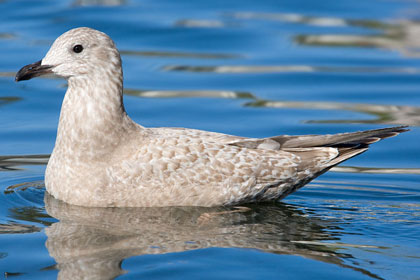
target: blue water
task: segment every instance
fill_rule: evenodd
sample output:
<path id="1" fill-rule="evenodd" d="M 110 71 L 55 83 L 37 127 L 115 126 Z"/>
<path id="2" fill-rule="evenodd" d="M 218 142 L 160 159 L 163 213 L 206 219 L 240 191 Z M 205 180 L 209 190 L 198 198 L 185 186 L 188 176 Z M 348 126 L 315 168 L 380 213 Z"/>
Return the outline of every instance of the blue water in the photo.
<path id="1" fill-rule="evenodd" d="M 420 5 L 418 1 L 371 0 L 367 1 L 222 1 L 104 0 L 44 1 L 0 1 L 0 202 L 0 278 L 17 279 L 193 279 L 420 279 L 420 230 L 419 221 L 420 199 L 420 20 Z M 59 112 L 66 85 L 64 79 L 40 78 L 18 84 L 14 82 L 15 72 L 23 66 L 41 59 L 57 36 L 71 28 L 87 25 L 105 32 L 113 38 L 122 54 L 126 86 L 125 104 L 129 115 L 144 126 L 170 126 L 187 127 L 252 137 L 263 137 L 281 134 L 320 134 L 371 129 L 401 124 L 411 125 L 410 132 L 374 144 L 368 152 L 344 163 L 280 202 L 266 205 L 249 205 L 250 210 L 208 216 L 226 209 L 210 208 L 116 209 L 89 209 L 67 205 L 45 194 L 43 179 L 46 163 L 54 144 Z"/>

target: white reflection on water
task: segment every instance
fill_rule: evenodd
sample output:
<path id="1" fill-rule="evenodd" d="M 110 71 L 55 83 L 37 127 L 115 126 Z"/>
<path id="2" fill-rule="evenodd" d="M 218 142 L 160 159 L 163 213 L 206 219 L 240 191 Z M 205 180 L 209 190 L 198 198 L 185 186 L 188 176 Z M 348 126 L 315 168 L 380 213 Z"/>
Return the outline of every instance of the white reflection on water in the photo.
<path id="1" fill-rule="evenodd" d="M 301 34 L 295 36 L 295 40 L 298 44 L 307 45 L 334 46 L 335 47 L 345 46 L 350 47 L 371 47 L 392 49 L 399 51 L 404 55 L 410 57 L 420 57 L 420 22 L 416 20 L 396 20 L 388 21 L 361 19 L 348 19 L 328 17 L 307 16 L 299 14 L 271 13 L 245 12 L 240 12 L 229 15 L 233 18 L 247 20 L 254 19 L 295 23 L 318 26 L 333 27 L 340 27 L 345 26 L 354 27 L 358 27 L 375 30 L 381 32 L 380 34 L 357 35 L 353 34 Z"/>
<path id="2" fill-rule="evenodd" d="M 387 124 L 399 125 L 420 126 L 420 107 L 412 106 L 383 105 L 373 104 L 344 103 L 334 102 L 319 102 L 281 101 L 274 101 L 262 100 L 251 93 L 245 92 L 226 91 L 220 90 L 146 90 L 126 89 L 125 93 L 131 95 L 142 97 L 167 98 L 192 97 L 230 98 L 241 98 L 254 100 L 245 104 L 245 106 L 256 107 L 279 108 L 301 108 L 325 110 L 341 110 L 357 112 L 375 116 L 375 119 L 359 120 L 314 120 L 308 120 L 307 123 L 364 123 Z"/>
<path id="3" fill-rule="evenodd" d="M 77 0 L 72 4 L 75 6 L 118 6 L 125 5 L 127 1 L 125 0 Z"/>
<path id="4" fill-rule="evenodd" d="M 331 34 L 309 35 L 296 35 L 295 40 L 298 44 L 306 45 L 334 46 L 337 47 L 341 46 L 346 47 L 368 47 L 383 48 L 395 50 L 408 57 L 420 57 L 420 22 L 409 20 L 401 20 L 388 24 L 380 22 L 373 26 L 375 28 L 379 28 L 382 32 L 382 34 L 376 35 L 365 35 L 343 34 Z M 351 21 L 349 25 L 356 25 L 357 22 Z"/>
<path id="5" fill-rule="evenodd" d="M 326 17 L 317 17 L 305 16 L 300 14 L 284 13 L 269 13 L 247 12 L 238 12 L 227 15 L 234 18 L 244 20 L 255 20 L 253 19 L 262 20 L 268 20 L 285 22 L 296 23 L 300 23 L 318 26 L 347 26 L 348 24 L 346 20 L 340 18 Z"/>
<path id="6" fill-rule="evenodd" d="M 244 92 L 229 91 L 211 90 L 177 90 L 179 91 L 173 90 L 145 90 L 125 89 L 123 93 L 130 95 L 142 97 L 157 98 L 172 98 L 191 97 L 200 98 L 198 97 L 217 98 L 228 98 L 241 99 L 243 98 L 248 99 L 252 99 L 256 98 L 250 93 Z"/>
<path id="7" fill-rule="evenodd" d="M 420 168 L 384 168 L 366 167 L 344 166 L 335 166 L 337 167 L 333 167 L 330 171 L 336 172 L 355 173 L 361 173 L 380 174 L 420 174 Z"/>
<path id="8" fill-rule="evenodd" d="M 188 58 L 211 59 L 229 59 L 238 58 L 242 56 L 234 54 L 216 53 L 211 53 L 203 52 L 199 53 L 191 52 L 166 51 L 157 50 L 120 50 L 120 55 L 135 56 L 155 57 L 172 58 Z"/>
<path id="9" fill-rule="evenodd" d="M 363 113 L 375 116 L 377 119 L 359 120 L 324 120 L 320 121 L 318 120 L 311 120 L 307 123 L 372 123 L 391 124 L 415 126 L 420 126 L 420 107 L 410 106 L 385 105 L 365 104 L 342 103 L 334 102 L 313 102 L 283 101 L 272 101 L 256 100 L 258 101 L 246 103 L 246 106 L 276 108 L 303 108 L 325 110 L 343 110 Z"/>
<path id="10" fill-rule="evenodd" d="M 184 20 L 179 20 L 175 22 L 175 26 L 189 27 L 202 28 L 217 28 L 226 27 L 226 23 L 223 22 L 218 20 L 213 20 L 193 19 L 182 19 Z"/>
<path id="11" fill-rule="evenodd" d="M 332 67 L 320 66 L 298 65 L 246 65 L 236 66 L 232 65 L 212 66 L 207 66 L 203 65 L 199 66 L 179 65 L 167 65 L 162 68 L 162 70 L 167 71 L 194 72 L 223 73 L 297 73 L 325 72 L 338 73 L 363 73 L 367 74 L 386 73 L 420 74 L 420 69 L 412 67 L 348 67 L 336 66 Z"/>

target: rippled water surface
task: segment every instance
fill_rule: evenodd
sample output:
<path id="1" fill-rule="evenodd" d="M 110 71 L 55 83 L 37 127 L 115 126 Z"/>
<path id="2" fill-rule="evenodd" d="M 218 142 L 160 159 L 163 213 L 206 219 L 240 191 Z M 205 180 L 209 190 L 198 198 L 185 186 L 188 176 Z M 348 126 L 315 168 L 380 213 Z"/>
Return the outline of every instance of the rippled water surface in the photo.
<path id="1" fill-rule="evenodd" d="M 416 1 L 371 0 L 367 1 L 269 1 L 182 1 L 146 0 L 12 1 L 2 0 L 0 4 L 0 231 L 0 276 L 9 279 L 114 279 L 420 279 L 419 213 L 420 209 L 420 3 Z M 125 77 L 126 109 L 133 119 L 146 126 L 180 126 L 253 137 L 287 134 L 333 133 L 377 128 L 400 124 L 411 125 L 411 131 L 375 144 L 368 152 L 333 169 L 294 194 L 275 204 L 249 205 L 245 208 L 89 209 L 67 205 L 45 194 L 43 178 L 48 157 L 53 148 L 59 112 L 66 85 L 65 81 L 49 77 L 16 84 L 13 77 L 19 68 L 42 58 L 55 38 L 69 28 L 87 26 L 102 30 L 113 38 L 122 54 Z"/>

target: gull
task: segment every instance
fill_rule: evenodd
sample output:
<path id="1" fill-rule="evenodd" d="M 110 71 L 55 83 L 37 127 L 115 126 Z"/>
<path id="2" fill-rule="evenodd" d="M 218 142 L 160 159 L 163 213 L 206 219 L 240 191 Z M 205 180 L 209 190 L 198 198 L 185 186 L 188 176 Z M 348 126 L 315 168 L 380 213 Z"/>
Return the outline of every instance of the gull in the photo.
<path id="1" fill-rule="evenodd" d="M 277 136 L 266 138 L 249 138 L 186 128 L 146 128 L 134 122 L 127 114 L 123 104 L 123 75 L 120 54 L 111 38 L 105 33 L 85 27 L 69 30 L 56 39 L 43 59 L 20 69 L 16 75 L 16 82 L 51 73 L 68 80 L 68 87 L 62 104 L 55 145 L 45 172 L 45 189 L 54 197 L 70 204 L 91 207 L 142 207 L 234 205 L 277 200 L 284 198 L 334 166 L 366 151 L 369 145 L 380 140 L 407 131 L 405 126 L 331 135 Z"/>

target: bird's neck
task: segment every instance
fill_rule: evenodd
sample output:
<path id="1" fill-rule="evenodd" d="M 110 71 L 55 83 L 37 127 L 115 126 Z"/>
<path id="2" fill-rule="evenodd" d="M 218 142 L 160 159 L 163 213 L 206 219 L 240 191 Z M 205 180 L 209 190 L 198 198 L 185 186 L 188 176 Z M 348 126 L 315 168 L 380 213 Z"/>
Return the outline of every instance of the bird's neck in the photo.
<path id="1" fill-rule="evenodd" d="M 123 88 L 122 79 L 109 77 L 101 79 L 81 78 L 71 78 L 68 80 L 69 84 L 66 94 L 64 98 L 61 110 L 55 149 L 68 151 L 71 154 L 77 156 L 82 154 L 86 157 L 93 159 L 107 155 L 113 152 L 124 136 L 130 131 L 138 127 L 126 114 L 123 103 Z"/>

